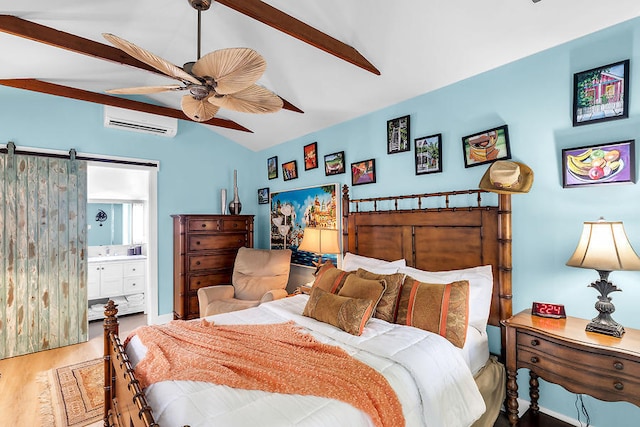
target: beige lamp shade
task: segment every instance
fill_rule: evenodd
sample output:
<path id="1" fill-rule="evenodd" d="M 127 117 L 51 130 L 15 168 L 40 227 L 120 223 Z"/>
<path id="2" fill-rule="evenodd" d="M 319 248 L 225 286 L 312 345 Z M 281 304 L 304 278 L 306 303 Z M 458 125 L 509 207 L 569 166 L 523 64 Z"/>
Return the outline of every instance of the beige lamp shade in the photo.
<path id="1" fill-rule="evenodd" d="M 602 219 L 595 222 L 585 222 L 582 234 L 575 251 L 565 265 L 576 267 L 593 269 L 601 271 L 640 270 L 640 259 L 632 247 L 625 232 L 622 222 L 609 222 Z"/>
<path id="2" fill-rule="evenodd" d="M 338 237 L 338 229 L 333 229 L 321 228 L 305 227 L 303 239 L 297 250 L 321 254 L 340 254 L 340 247 Z"/>

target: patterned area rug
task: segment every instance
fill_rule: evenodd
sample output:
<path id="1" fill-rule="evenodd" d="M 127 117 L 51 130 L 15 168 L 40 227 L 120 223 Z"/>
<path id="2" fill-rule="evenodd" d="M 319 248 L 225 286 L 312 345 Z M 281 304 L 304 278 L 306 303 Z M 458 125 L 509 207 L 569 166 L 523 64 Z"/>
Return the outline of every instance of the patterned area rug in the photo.
<path id="1" fill-rule="evenodd" d="M 41 380 L 44 386 L 43 392 L 40 397 L 41 403 L 41 418 L 43 426 L 72 427 L 101 426 L 102 422 L 104 399 L 103 383 L 104 379 L 103 362 L 101 358 L 53 369 L 47 372 L 46 379 Z"/>

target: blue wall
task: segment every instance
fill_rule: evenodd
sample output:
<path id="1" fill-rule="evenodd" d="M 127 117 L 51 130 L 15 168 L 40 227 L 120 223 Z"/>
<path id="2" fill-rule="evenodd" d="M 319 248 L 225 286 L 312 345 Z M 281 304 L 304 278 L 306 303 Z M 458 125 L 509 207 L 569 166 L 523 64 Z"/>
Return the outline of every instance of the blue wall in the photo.
<path id="1" fill-rule="evenodd" d="M 564 189 L 562 185 L 560 152 L 565 148 L 639 138 L 640 134 L 640 80 L 635 68 L 640 62 L 640 19 L 636 19 L 427 94 L 258 153 L 251 152 L 197 124 L 180 121 L 180 132 L 174 140 L 102 128 L 102 106 L 0 87 L 0 142 L 14 141 L 18 147 L 75 148 L 80 152 L 155 159 L 161 162 L 158 178 L 159 242 L 159 314 L 172 312 L 172 238 L 170 213 L 218 213 L 220 188 L 232 189 L 233 169 L 237 169 L 243 213 L 256 213 L 256 246 L 268 248 L 269 205 L 257 205 L 257 189 L 267 187 L 276 191 L 328 183 L 351 184 L 349 174 L 325 177 L 323 167 L 323 155 L 344 150 L 347 164 L 375 157 L 378 183 L 352 187 L 351 194 L 356 198 L 371 196 L 475 188 L 487 167 L 464 168 L 461 137 L 504 124 L 508 124 L 513 158 L 529 165 L 535 171 L 535 183 L 529 194 L 513 196 L 513 219 L 514 313 L 530 307 L 532 300 L 564 303 L 569 315 L 586 318 L 593 317 L 597 292 L 586 286 L 598 277 L 595 271 L 564 266 L 579 240 L 583 222 L 600 218 L 623 221 L 632 245 L 640 252 L 639 188 L 637 184 Z M 629 119 L 573 127 L 571 117 L 573 73 L 624 59 L 631 59 L 630 110 Z M 411 139 L 436 133 L 443 134 L 443 173 L 415 176 L 413 151 L 388 155 L 386 151 L 386 121 L 403 115 L 411 115 Z M 640 300 L 639 272 L 613 272 L 610 279 L 624 291 L 612 295 L 617 310 L 613 317 L 627 327 L 640 328 L 640 318 L 635 310 Z M 605 403 L 585 398 L 593 425 L 604 427 L 637 425 L 640 409 L 627 403 Z M 573 395 L 559 387 L 542 382 L 540 405 L 577 419 Z M 297 159 L 300 178 L 284 182 L 280 171 L 278 179 L 268 181 L 266 159 L 277 154 L 280 163 Z M 320 168 L 304 172 L 303 146 L 317 140 Z M 519 379 L 521 397 L 528 398 L 527 375 L 522 371 Z M 496 352 L 499 339 L 496 327 L 491 330 L 491 348 Z"/>
<path id="2" fill-rule="evenodd" d="M 529 194 L 513 196 L 513 255 L 514 313 L 530 307 L 532 301 L 549 301 L 565 304 L 568 315 L 585 318 L 594 317 L 597 292 L 586 286 L 598 277 L 594 270 L 570 268 L 565 265 L 577 245 L 583 222 L 603 218 L 623 221 L 631 243 L 640 254 L 640 186 L 636 184 L 597 186 L 563 189 L 561 170 L 561 149 L 633 139 L 640 145 L 640 81 L 637 70 L 640 65 L 640 20 L 636 19 L 588 36 L 391 107 L 292 141 L 260 153 L 264 180 L 255 186 L 268 186 L 274 191 L 333 182 L 351 185 L 349 174 L 325 177 L 322 167 L 324 155 L 344 149 L 347 163 L 376 158 L 377 183 L 350 188 L 353 198 L 475 188 L 487 168 L 483 166 L 465 169 L 461 141 L 464 136 L 504 124 L 508 124 L 513 159 L 524 162 L 534 170 L 536 180 Z M 572 127 L 572 86 L 574 73 L 625 59 L 631 59 L 630 118 L 576 127 Z M 385 130 L 387 120 L 405 115 L 411 116 L 411 139 L 438 133 L 443 134 L 443 173 L 415 176 L 413 151 L 387 155 Z M 627 327 L 640 328 L 640 318 L 636 310 L 640 301 L 640 272 L 613 272 L 609 278 L 624 291 L 611 294 L 617 309 L 613 317 Z M 640 409 L 628 403 L 603 403 L 587 397 L 585 401 L 594 426 L 637 426 Z M 321 168 L 305 172 L 302 168 L 296 181 L 266 180 L 266 159 L 277 154 L 280 163 L 293 160 L 303 165 L 303 145 L 317 142 Z M 560 387 L 542 382 L 540 405 L 576 419 L 575 396 Z M 520 396 L 528 400 L 528 374 L 520 371 Z M 259 205 L 257 222 L 268 224 L 268 205 Z M 500 339 L 496 327 L 491 332 L 491 346 L 495 352 Z M 259 244 L 268 247 L 268 236 L 262 233 Z"/>

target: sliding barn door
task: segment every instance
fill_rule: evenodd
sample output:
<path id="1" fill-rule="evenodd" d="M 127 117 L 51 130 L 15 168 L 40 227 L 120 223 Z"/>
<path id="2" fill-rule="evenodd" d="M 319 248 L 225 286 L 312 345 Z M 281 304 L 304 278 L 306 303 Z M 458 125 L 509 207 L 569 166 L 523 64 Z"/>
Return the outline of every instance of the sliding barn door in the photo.
<path id="1" fill-rule="evenodd" d="M 16 154 L 14 144 L 8 143 L 8 154 L 0 154 L 0 359 L 87 341 L 86 236 L 86 162 L 73 159 L 50 158 L 41 156 Z"/>

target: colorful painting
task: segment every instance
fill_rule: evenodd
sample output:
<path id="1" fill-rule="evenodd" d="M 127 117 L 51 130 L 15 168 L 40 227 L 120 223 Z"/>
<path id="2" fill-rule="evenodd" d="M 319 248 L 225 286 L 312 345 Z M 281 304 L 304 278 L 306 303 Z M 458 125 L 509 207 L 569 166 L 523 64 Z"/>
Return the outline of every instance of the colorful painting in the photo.
<path id="1" fill-rule="evenodd" d="M 318 167 L 317 152 L 317 143 L 315 142 L 304 146 L 303 152 L 304 150 L 304 156 L 305 170 L 313 169 Z"/>
<path id="2" fill-rule="evenodd" d="M 325 168 L 325 176 L 340 174 L 345 173 L 345 156 L 344 151 L 339 151 L 341 152 L 332 153 L 324 156 Z"/>
<path id="3" fill-rule="evenodd" d="M 268 178 L 269 180 L 274 179 L 278 177 L 278 158 L 279 157 L 276 156 L 272 157 L 267 160 Z"/>
<path id="4" fill-rule="evenodd" d="M 338 183 L 319 186 L 271 193 L 271 221 L 270 244 L 271 249 L 292 249 L 292 264 L 311 267 L 318 258 L 318 254 L 297 250 L 303 238 L 305 227 L 312 227 L 338 229 L 338 225 L 340 202 L 338 198 L 339 188 Z M 325 261 L 330 260 L 337 266 L 337 254 L 327 254 L 322 257 Z"/>
<path id="5" fill-rule="evenodd" d="M 635 183 L 635 140 L 624 141 L 600 145 L 587 146 L 562 150 L 563 168 L 563 187 L 587 186 L 596 184 Z"/>
<path id="6" fill-rule="evenodd" d="M 463 137 L 462 139 L 465 168 L 491 163 L 497 160 L 503 160 L 511 158 L 508 128 L 507 124 L 502 126 L 475 134 Z"/>
<path id="7" fill-rule="evenodd" d="M 624 118 L 628 118 L 629 70 L 629 59 L 621 62 L 610 64 L 574 74 L 573 126 L 603 121 Z"/>
<path id="8" fill-rule="evenodd" d="M 356 162 L 351 164 L 352 185 L 357 185 L 375 183 L 376 181 L 375 163 L 375 159 L 370 159 L 364 161 Z"/>

